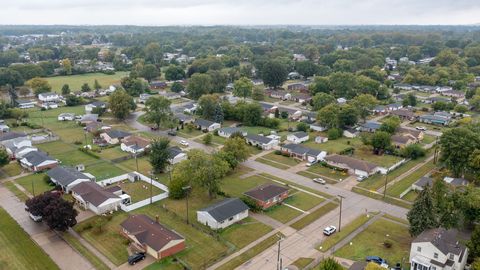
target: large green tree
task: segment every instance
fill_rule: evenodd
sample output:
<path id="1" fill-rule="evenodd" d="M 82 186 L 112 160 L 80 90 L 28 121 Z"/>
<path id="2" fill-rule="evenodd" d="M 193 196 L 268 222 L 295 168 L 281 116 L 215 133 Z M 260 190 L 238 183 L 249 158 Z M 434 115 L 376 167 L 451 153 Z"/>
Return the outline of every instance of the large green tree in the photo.
<path id="1" fill-rule="evenodd" d="M 431 193 L 431 188 L 427 185 L 420 193 L 413 204 L 411 210 L 407 214 L 407 218 L 410 224 L 409 231 L 412 236 L 416 236 L 428 229 L 437 228 L 438 224 L 435 214 L 435 208 Z"/>
<path id="2" fill-rule="evenodd" d="M 250 96 L 252 95 L 253 84 L 250 79 L 246 78 L 247 77 L 242 77 L 234 82 L 234 86 L 233 93 L 235 96 L 241 97 L 245 99 Z"/>
<path id="3" fill-rule="evenodd" d="M 469 164 L 470 156 L 476 149 L 480 149 L 480 136 L 468 128 L 460 127 L 446 130 L 440 138 L 441 154 L 441 159 L 449 170 L 453 172 L 455 176 L 460 176 L 469 169 Z"/>
<path id="4" fill-rule="evenodd" d="M 211 93 L 212 91 L 212 80 L 209 74 L 202 74 L 196 73 L 191 76 L 191 77 L 188 82 L 188 84 L 187 88 L 189 96 L 194 99 L 199 99 L 202 95 Z"/>
<path id="5" fill-rule="evenodd" d="M 312 101 L 313 110 L 316 111 L 320 110 L 321 109 L 330 104 L 332 104 L 336 103 L 336 99 L 332 95 L 322 92 L 318 92 L 313 96 Z"/>
<path id="6" fill-rule="evenodd" d="M 171 81 L 181 80 L 185 78 L 186 74 L 185 75 L 185 71 L 182 67 L 175 65 L 170 65 L 165 71 L 165 76 L 166 80 Z"/>
<path id="7" fill-rule="evenodd" d="M 126 91 L 122 89 L 118 89 L 109 96 L 109 107 L 111 111 L 115 118 L 122 120 L 123 120 L 129 115 L 131 111 L 135 109 L 136 107 L 135 103 L 133 99 Z"/>
<path id="8" fill-rule="evenodd" d="M 278 60 L 270 60 L 268 61 L 262 65 L 261 70 L 261 76 L 264 83 L 266 85 L 272 88 L 277 88 L 281 86 L 286 81 L 288 73 L 287 67 L 282 61 Z"/>
<path id="9" fill-rule="evenodd" d="M 366 118 L 370 115 L 372 110 L 378 102 L 376 98 L 373 96 L 369 94 L 361 94 L 353 98 L 351 102 L 353 107 L 357 110 L 359 117 L 362 118 L 363 122 L 366 122 Z"/>
<path id="10" fill-rule="evenodd" d="M 151 97 L 146 101 L 145 106 L 145 120 L 150 123 L 154 123 L 158 129 L 162 124 L 169 124 L 172 120 L 173 114 L 170 107 L 171 101 L 166 98 L 162 96 L 157 97 Z"/>
<path id="11" fill-rule="evenodd" d="M 170 141 L 166 138 L 161 138 L 152 142 L 149 157 L 150 164 L 152 165 L 153 170 L 157 173 L 164 172 L 169 162 L 170 154 L 168 149 L 169 147 Z"/>
<path id="12" fill-rule="evenodd" d="M 160 76 L 160 72 L 155 65 L 151 64 L 146 64 L 143 68 L 141 72 L 141 76 L 147 80 L 149 82 L 150 82 L 154 79 Z"/>

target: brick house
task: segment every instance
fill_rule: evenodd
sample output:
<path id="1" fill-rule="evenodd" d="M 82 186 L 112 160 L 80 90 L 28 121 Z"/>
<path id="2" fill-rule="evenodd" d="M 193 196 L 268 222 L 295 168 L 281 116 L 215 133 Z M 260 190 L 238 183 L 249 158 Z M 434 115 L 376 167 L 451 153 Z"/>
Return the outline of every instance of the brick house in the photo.
<path id="1" fill-rule="evenodd" d="M 275 205 L 279 204 L 288 197 L 289 192 L 288 188 L 287 188 L 273 184 L 265 184 L 267 185 L 262 185 L 246 192 L 243 194 L 252 199 L 256 202 L 258 206 L 265 210 Z"/>

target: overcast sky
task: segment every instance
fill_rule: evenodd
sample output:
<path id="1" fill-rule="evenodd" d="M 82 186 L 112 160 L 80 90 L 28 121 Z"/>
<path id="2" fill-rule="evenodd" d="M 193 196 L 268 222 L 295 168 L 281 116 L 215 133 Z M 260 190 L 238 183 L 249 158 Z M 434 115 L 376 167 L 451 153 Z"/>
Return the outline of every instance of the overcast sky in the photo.
<path id="1" fill-rule="evenodd" d="M 269 25 L 282 24 L 325 25 L 352 24 L 473 24 L 480 23 L 480 0 L 0 0 L 0 24 L 108 24 L 157 25 L 190 25 L 194 24 L 207 25 L 219 24 L 236 25 Z"/>

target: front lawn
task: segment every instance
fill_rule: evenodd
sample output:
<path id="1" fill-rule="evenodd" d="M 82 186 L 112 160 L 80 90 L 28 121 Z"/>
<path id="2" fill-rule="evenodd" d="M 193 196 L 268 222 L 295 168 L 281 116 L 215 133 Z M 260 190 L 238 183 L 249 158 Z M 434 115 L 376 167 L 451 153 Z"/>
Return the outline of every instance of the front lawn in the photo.
<path id="1" fill-rule="evenodd" d="M 22 167 L 16 162 L 12 162 L 2 167 L 1 170 L 4 173 L 9 177 L 19 175 L 22 171 Z"/>
<path id="2" fill-rule="evenodd" d="M 299 270 L 301 270 L 303 269 L 311 263 L 315 259 L 310 258 L 306 258 L 303 257 L 299 258 L 292 263 L 292 265 L 296 266 Z"/>
<path id="3" fill-rule="evenodd" d="M 0 269 L 13 269 L 11 270 L 36 269 L 40 270 L 47 269 L 60 269 L 54 262 L 30 237 L 3 208 L 0 208 L 0 234 L 0 244 L 2 252 L 0 252 Z"/>
<path id="4" fill-rule="evenodd" d="M 358 147 L 355 151 L 353 157 L 362 160 L 378 165 L 382 167 L 388 168 L 395 164 L 403 159 L 403 158 L 397 156 L 389 155 L 383 154 L 385 155 L 375 155 L 369 147 L 361 146 L 363 147 Z"/>
<path id="5" fill-rule="evenodd" d="M 306 147 L 307 146 L 316 149 L 325 151 L 330 154 L 333 154 L 338 153 L 348 148 L 352 147 L 356 148 L 363 145 L 363 144 L 359 138 L 349 138 L 344 137 L 334 140 L 330 140 L 324 143 L 319 144 L 314 142 L 313 140 L 308 142 L 304 143 Z M 323 133 L 317 133 L 315 134 L 320 134 L 324 136 L 327 136 Z"/>
<path id="6" fill-rule="evenodd" d="M 54 187 L 54 185 L 50 185 L 45 182 L 44 179 L 45 174 L 41 173 L 42 174 L 34 174 L 19 178 L 14 180 L 31 194 L 34 195 L 43 194 L 44 192 L 52 190 Z M 32 186 L 33 183 L 33 188 Z"/>
<path id="7" fill-rule="evenodd" d="M 90 165 L 86 166 L 86 170 L 85 171 L 95 176 L 97 181 L 98 181 L 110 178 L 121 175 L 127 173 L 127 171 L 123 170 L 120 168 L 112 164 L 105 161 L 97 160 L 97 163 Z"/>
<path id="8" fill-rule="evenodd" d="M 412 239 L 408 231 L 408 227 L 382 218 L 374 222 L 364 231 L 351 240 L 352 245 L 347 245 L 335 252 L 335 255 L 341 257 L 357 261 L 364 261 L 366 256 L 379 256 L 385 259 L 392 265 L 402 262 L 402 258 L 406 260 L 409 256 L 410 247 Z M 388 249 L 384 244 L 387 239 L 393 245 Z"/>
<path id="9" fill-rule="evenodd" d="M 431 171 L 436 167 L 432 160 L 419 168 L 406 177 L 394 184 L 388 188 L 387 189 L 387 194 L 391 196 L 398 197 L 407 189 L 414 183 L 422 177 Z"/>
<path id="10" fill-rule="evenodd" d="M 273 152 L 270 153 L 261 157 L 264 159 L 266 159 L 279 163 L 281 163 L 287 166 L 291 167 L 296 165 L 300 163 L 300 161 L 290 157 L 288 157 L 281 155 L 276 154 Z"/>
<path id="11" fill-rule="evenodd" d="M 268 226 L 262 223 L 251 217 L 248 217 L 240 222 L 232 225 L 224 229 L 220 232 L 220 236 L 224 238 L 227 241 L 231 243 L 235 246 L 237 250 L 242 248 L 271 231 L 273 229 Z"/>
<path id="12" fill-rule="evenodd" d="M 98 153 L 97 154 L 103 159 L 112 160 L 118 158 L 124 157 L 129 155 L 129 153 L 122 151 L 119 146 L 118 147 L 108 148 L 100 151 L 102 152 Z"/>
<path id="13" fill-rule="evenodd" d="M 133 183 L 127 180 L 126 180 L 116 183 L 121 187 L 124 192 L 131 196 L 131 200 L 133 204 L 134 203 L 147 199 L 151 197 L 150 195 L 155 196 L 164 193 L 164 191 L 150 184 L 143 181 L 137 181 L 133 182 Z"/>
<path id="14" fill-rule="evenodd" d="M 289 168 L 291 168 L 290 167 L 281 163 L 276 162 L 266 159 L 265 159 L 262 157 L 255 159 L 255 161 L 271 166 L 280 169 L 285 170 Z"/>
<path id="15" fill-rule="evenodd" d="M 107 88 L 111 85 L 118 84 L 122 78 L 128 76 L 128 72 L 121 72 L 117 71 L 114 75 L 109 75 L 102 73 L 90 73 L 77 75 L 59 76 L 45 78 L 49 83 L 52 87 L 52 90 L 60 94 L 61 89 L 64 84 L 68 84 L 72 92 L 79 90 L 84 83 L 88 83 L 93 88 L 94 81 L 97 80 L 103 88 Z"/>
<path id="16" fill-rule="evenodd" d="M 338 204 L 332 202 L 328 202 L 328 203 L 319 208 L 307 215 L 303 217 L 294 223 L 289 226 L 297 230 L 300 230 L 307 226 L 318 219 L 319 218 L 324 215 L 338 207 Z"/>
<path id="17" fill-rule="evenodd" d="M 292 190 L 291 191 L 290 197 L 284 202 L 286 203 L 293 206 L 303 210 L 307 211 L 324 201 L 324 199 L 305 193 L 300 191 Z"/>
<path id="18" fill-rule="evenodd" d="M 299 216 L 303 213 L 297 210 L 296 210 L 284 205 L 276 205 L 262 212 L 266 215 L 282 223 L 286 223 Z"/>
<path id="19" fill-rule="evenodd" d="M 307 169 L 308 172 L 316 173 L 317 174 L 340 181 L 348 177 L 349 176 L 347 172 L 332 169 L 326 167 L 319 164 L 315 164 Z"/>

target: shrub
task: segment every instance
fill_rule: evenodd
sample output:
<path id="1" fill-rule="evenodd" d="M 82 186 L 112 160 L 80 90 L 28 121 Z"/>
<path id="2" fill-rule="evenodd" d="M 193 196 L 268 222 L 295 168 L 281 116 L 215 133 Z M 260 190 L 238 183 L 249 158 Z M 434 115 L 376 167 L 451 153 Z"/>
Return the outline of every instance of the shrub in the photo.
<path id="1" fill-rule="evenodd" d="M 203 143 L 206 145 L 210 145 L 212 142 L 212 135 L 211 133 L 207 133 L 203 138 Z"/>
<path id="2" fill-rule="evenodd" d="M 356 148 L 351 147 L 347 147 L 349 148 L 346 148 L 338 153 L 338 154 L 343 155 L 352 155 L 354 153 L 355 149 Z"/>
<path id="3" fill-rule="evenodd" d="M 280 150 L 276 150 L 275 149 L 274 154 L 279 155 L 283 154 L 282 153 Z"/>
<path id="4" fill-rule="evenodd" d="M 426 152 L 419 144 L 411 144 L 400 150 L 400 154 L 402 157 L 414 159 L 425 156 Z"/>
<path id="5" fill-rule="evenodd" d="M 262 208 L 252 199 L 248 197 L 244 196 L 240 198 L 250 209 L 250 211 L 254 212 L 258 212 L 262 211 Z"/>
<path id="6" fill-rule="evenodd" d="M 82 143 L 82 141 L 77 140 L 73 142 L 75 143 L 73 144 L 77 145 L 81 145 Z"/>
<path id="7" fill-rule="evenodd" d="M 393 246 L 393 242 L 391 240 L 387 239 L 383 242 L 383 246 L 388 249 L 392 247 Z"/>
<path id="8" fill-rule="evenodd" d="M 342 135 L 342 130 L 337 128 L 332 128 L 328 130 L 327 135 L 329 140 L 334 140 L 340 138 Z"/>

